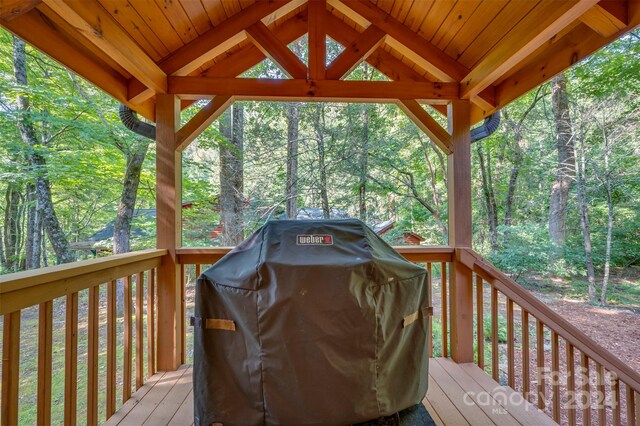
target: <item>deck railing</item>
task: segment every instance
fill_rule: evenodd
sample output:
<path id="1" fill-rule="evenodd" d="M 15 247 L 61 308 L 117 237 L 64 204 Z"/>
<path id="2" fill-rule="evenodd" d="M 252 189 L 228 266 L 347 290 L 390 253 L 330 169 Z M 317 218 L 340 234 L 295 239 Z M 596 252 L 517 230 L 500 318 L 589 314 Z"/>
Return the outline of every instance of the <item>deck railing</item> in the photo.
<path id="1" fill-rule="evenodd" d="M 117 407 L 116 394 L 120 394 L 123 403 L 130 398 L 132 390 L 141 387 L 145 379 L 156 372 L 155 323 L 155 272 L 167 250 L 148 250 L 3 276 L 0 279 L 0 313 L 3 317 L 1 424 L 17 424 L 19 399 L 29 399 L 19 394 L 21 338 L 21 314 L 37 309 L 37 424 L 51 423 L 52 391 L 52 349 L 55 332 L 62 332 L 54 328 L 54 301 L 64 300 L 64 424 L 76 423 L 78 410 L 78 390 L 79 299 L 86 310 L 86 361 L 86 418 L 88 424 L 96 424 L 112 415 Z M 566 424 L 637 424 L 640 420 L 640 375 L 634 371 L 472 250 L 463 248 L 410 246 L 395 248 L 407 259 L 425 266 L 431 279 L 429 290 L 434 309 L 429 356 L 449 356 L 451 345 L 451 296 L 450 267 L 466 268 L 473 272 L 474 307 L 468 311 L 474 315 L 474 348 L 477 365 L 499 382 L 510 387 L 495 387 L 514 403 L 530 401 L 549 414 L 556 422 Z M 231 248 L 183 248 L 176 251 L 176 259 L 182 269 L 180 314 L 185 325 L 189 311 L 187 291 L 193 291 L 193 281 L 207 265 L 213 264 L 228 252 Z M 101 369 L 99 361 L 99 334 L 106 334 L 106 367 Z M 183 326 L 181 337 L 183 342 L 182 362 L 187 361 L 186 344 L 188 332 Z M 122 336 L 122 352 L 116 349 L 119 328 Z M 118 279 L 122 281 L 123 297 L 117 298 Z M 121 318 L 116 307 L 118 300 L 123 301 Z M 117 376 L 117 362 L 122 364 L 122 376 Z M 101 301 L 101 290 L 106 286 L 106 300 Z M 104 370 L 106 377 L 97 377 Z M 106 395 L 98 395 L 102 388 Z"/>
<path id="2" fill-rule="evenodd" d="M 430 295 L 434 309 L 434 321 L 430 324 L 432 339 L 430 339 L 429 355 L 434 356 L 434 339 L 436 343 L 435 355 L 447 357 L 449 353 L 449 339 L 448 326 L 449 322 L 448 265 L 453 261 L 455 249 L 445 246 L 401 246 L 394 248 L 407 259 L 413 262 L 418 263 L 426 267 L 432 284 L 429 289 Z M 182 248 L 177 250 L 177 258 L 181 266 L 181 272 L 182 304 L 181 311 L 185 319 L 183 323 L 187 323 L 191 312 L 186 302 L 192 298 L 187 296 L 187 292 L 193 291 L 193 278 L 199 276 L 203 268 L 213 264 L 230 251 L 231 247 L 218 247 L 216 248 Z M 187 351 L 191 346 L 188 340 L 190 330 L 182 330 L 183 345 L 182 362 L 186 361 L 188 357 Z M 434 333 L 433 328 L 434 324 L 440 328 Z"/>
<path id="3" fill-rule="evenodd" d="M 475 273 L 475 287 L 476 361 L 479 367 L 490 371 L 495 381 L 506 382 L 509 387 L 518 391 L 524 399 L 534 403 L 552 417 L 557 423 L 573 425 L 580 424 L 587 426 L 597 421 L 597 425 L 636 425 L 640 420 L 640 375 L 510 278 L 497 269 L 471 249 L 456 249 L 455 261 L 463 264 Z M 490 352 L 490 365 L 485 365 L 486 352 Z M 485 323 L 488 323 L 489 335 L 485 334 Z M 485 343 L 490 344 L 491 349 L 485 352 Z M 506 356 L 506 370 L 502 362 Z M 535 376 L 530 372 L 535 368 Z"/>
<path id="4" fill-rule="evenodd" d="M 54 333 L 59 331 L 54 325 L 54 301 L 59 306 L 57 299 L 64 299 L 64 424 L 76 424 L 78 409 L 78 374 L 79 298 L 82 302 L 83 313 L 86 305 L 86 368 L 86 424 L 99 424 L 99 399 L 104 399 L 104 418 L 109 418 L 116 410 L 116 393 L 121 393 L 123 403 L 130 398 L 132 389 L 141 387 L 145 379 L 144 337 L 146 324 L 146 358 L 147 378 L 155 373 L 155 323 L 154 318 L 155 268 L 159 266 L 167 250 L 147 250 L 0 276 L 0 314 L 3 318 L 2 361 L 2 392 L 0 417 L 2 425 L 18 425 L 19 398 L 33 399 L 35 395 L 19 395 L 21 348 L 33 343 L 21 338 L 21 316 L 25 311 L 37 309 L 37 407 L 36 424 L 52 424 L 52 374 Z M 123 293 L 122 306 L 123 311 L 122 326 L 123 332 L 122 377 L 116 377 L 118 353 L 116 343 L 119 320 L 117 316 L 117 292 L 118 280 L 122 280 Z M 101 326 L 100 311 L 106 318 L 106 368 L 99 369 L 99 338 Z M 105 371 L 105 395 L 99 395 L 100 371 Z M 100 292 L 106 287 L 106 303 L 100 303 Z M 116 387 L 118 382 L 123 383 L 121 392 Z M 146 304 L 146 320 L 142 320 Z M 62 419 L 54 418 L 54 424 Z M 131 375 L 135 370 L 135 381 Z"/>

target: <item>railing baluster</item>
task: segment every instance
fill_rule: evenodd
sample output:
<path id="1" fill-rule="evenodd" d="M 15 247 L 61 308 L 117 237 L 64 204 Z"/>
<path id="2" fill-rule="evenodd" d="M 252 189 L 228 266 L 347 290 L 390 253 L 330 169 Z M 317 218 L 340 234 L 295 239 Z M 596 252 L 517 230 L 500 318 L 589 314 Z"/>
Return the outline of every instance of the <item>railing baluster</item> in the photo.
<path id="1" fill-rule="evenodd" d="M 538 377 L 537 390 L 538 394 L 537 401 L 537 405 L 540 410 L 545 410 L 545 361 L 544 336 L 544 324 L 538 319 L 536 319 L 536 340 L 537 362 L 537 379 Z"/>
<path id="2" fill-rule="evenodd" d="M 77 403 L 77 341 L 78 319 L 78 293 L 72 293 L 67 296 L 66 301 L 65 343 L 65 377 L 64 418 L 65 424 L 76 425 Z"/>
<path id="3" fill-rule="evenodd" d="M 107 284 L 107 359 L 106 372 L 107 376 L 106 383 L 106 419 L 112 416 L 115 411 L 116 403 L 116 336 L 117 294 L 116 289 L 118 281 L 114 280 Z"/>
<path id="4" fill-rule="evenodd" d="M 429 304 L 431 305 L 433 304 L 432 293 L 432 266 L 431 262 L 426 264 L 428 285 L 427 287 Z M 432 318 L 428 318 L 428 337 L 429 335 L 428 344 L 428 356 L 433 358 L 433 329 Z M 199 275 L 199 267 L 200 267 L 199 263 L 196 267 L 196 275 Z"/>
<path id="5" fill-rule="evenodd" d="M 640 394 L 636 392 L 634 392 L 634 396 L 635 408 L 634 410 L 636 422 L 636 426 L 638 426 L 638 423 L 640 423 Z"/>
<path id="6" fill-rule="evenodd" d="M 498 292 L 496 288 L 492 286 L 491 289 L 491 309 L 492 313 L 491 318 L 492 344 L 492 375 L 494 380 L 497 381 L 499 380 L 499 356 L 498 349 L 499 351 L 498 332 Z"/>
<path id="7" fill-rule="evenodd" d="M 582 422 L 583 426 L 591 426 L 591 406 L 590 383 L 590 375 L 589 360 L 587 355 L 582 351 L 580 356 L 581 362 L 582 392 L 584 399 L 580 401 L 584 404 L 582 412 Z"/>
<path id="8" fill-rule="evenodd" d="M 626 423 L 629 425 L 635 425 L 637 420 L 640 420 L 640 419 L 636 419 L 635 410 L 635 397 L 633 389 L 629 385 L 625 383 L 626 408 Z"/>
<path id="9" fill-rule="evenodd" d="M 597 398 L 598 408 L 597 406 L 598 414 L 598 425 L 602 426 L 606 425 L 606 416 L 605 405 L 606 401 L 605 386 L 605 374 L 604 367 L 600 364 L 596 362 L 597 391 L 598 393 Z"/>
<path id="10" fill-rule="evenodd" d="M 476 333 L 477 341 L 477 354 L 478 352 L 477 364 L 479 368 L 484 370 L 484 326 L 483 303 L 483 281 L 481 275 L 476 275 L 476 295 L 477 329 Z"/>
<path id="11" fill-rule="evenodd" d="M 574 353 L 574 347 L 569 342 L 565 342 L 566 356 L 566 380 L 568 400 L 567 408 L 568 414 L 568 422 L 570 426 L 574 426 L 576 423 L 576 410 L 575 387 L 575 369 L 574 364 L 575 360 Z"/>
<path id="12" fill-rule="evenodd" d="M 609 373 L 611 374 L 610 378 L 611 400 L 613 423 L 614 426 L 620 426 L 621 422 L 620 397 L 620 382 L 618 378 L 614 373 Z"/>
<path id="13" fill-rule="evenodd" d="M 143 305 L 144 283 L 144 272 L 140 272 L 136 274 L 136 297 L 135 306 L 136 336 L 135 340 L 136 352 L 136 391 L 143 385 L 143 369 L 144 365 L 143 342 L 144 325 L 143 322 Z"/>
<path id="14" fill-rule="evenodd" d="M 52 375 L 52 342 L 53 302 L 50 301 L 39 304 L 39 311 L 38 342 L 38 371 L 37 414 L 37 423 L 46 425 L 51 423 L 51 397 Z"/>
<path id="15" fill-rule="evenodd" d="M 530 399 L 530 368 L 529 349 L 530 351 L 529 336 L 530 331 L 529 324 L 529 316 L 527 311 L 521 307 L 522 336 L 522 346 L 521 350 L 522 354 L 522 393 L 525 399 L 529 401 Z"/>
<path id="16" fill-rule="evenodd" d="M 3 316 L 3 326 L 2 374 L 2 381 L 1 385 L 2 395 L 1 406 L 0 410 L 1 414 L 2 426 L 10 426 L 18 424 L 18 401 L 19 379 L 20 336 L 20 329 L 21 311 L 16 311 Z"/>
<path id="17" fill-rule="evenodd" d="M 123 377 L 123 386 L 122 403 L 124 404 L 131 396 L 132 351 L 132 296 L 131 285 L 132 277 L 127 275 L 124 280 L 124 354 Z"/>
<path id="18" fill-rule="evenodd" d="M 148 377 L 155 375 L 155 275 L 156 269 L 149 270 L 147 293 L 147 340 L 148 348 L 147 355 L 148 359 L 147 363 L 148 371 Z"/>
<path id="19" fill-rule="evenodd" d="M 560 424 L 560 413 L 561 409 L 560 404 L 560 397 L 559 374 L 560 369 L 559 366 L 559 335 L 553 330 L 551 330 L 551 348 L 552 376 L 551 374 L 552 382 L 552 404 L 553 420 Z"/>
<path id="20" fill-rule="evenodd" d="M 185 364 L 186 360 L 186 317 L 186 309 L 185 305 L 186 293 L 186 269 L 184 264 L 180 264 L 181 287 L 180 291 L 181 297 L 180 296 L 179 316 L 180 314 L 182 319 L 181 324 L 181 336 L 180 334 L 182 352 L 181 350 L 181 364 Z"/>
<path id="21" fill-rule="evenodd" d="M 441 266 L 441 317 L 442 339 L 442 357 L 448 357 L 448 317 L 447 278 L 446 263 L 442 261 Z"/>
<path id="22" fill-rule="evenodd" d="M 88 349 L 87 366 L 87 424 L 91 425 L 98 424 L 98 361 L 99 309 L 99 286 L 94 286 L 89 289 L 88 314 L 88 332 L 87 345 Z"/>
<path id="23" fill-rule="evenodd" d="M 508 386 L 515 390 L 515 368 L 514 364 L 515 352 L 515 344 L 514 321 L 514 305 L 513 301 L 509 298 L 507 298 L 507 345 L 508 377 Z"/>

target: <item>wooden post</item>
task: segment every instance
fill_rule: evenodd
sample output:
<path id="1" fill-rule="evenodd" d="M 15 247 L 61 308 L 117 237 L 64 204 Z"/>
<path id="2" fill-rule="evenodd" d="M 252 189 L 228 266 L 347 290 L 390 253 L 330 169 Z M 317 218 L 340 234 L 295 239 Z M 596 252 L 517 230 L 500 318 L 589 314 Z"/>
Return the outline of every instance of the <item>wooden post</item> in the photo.
<path id="1" fill-rule="evenodd" d="M 456 247 L 472 247 L 471 207 L 471 161 L 470 138 L 470 104 L 468 100 L 453 100 L 448 107 L 448 123 L 451 140 L 452 153 L 448 157 L 448 206 L 449 212 L 448 219 L 449 245 Z M 473 296 L 472 271 L 462 263 L 453 261 L 450 266 L 450 293 L 451 317 L 450 321 L 451 329 L 451 356 L 457 363 L 468 363 L 474 361 L 473 350 Z"/>
<path id="2" fill-rule="evenodd" d="M 180 101 L 176 96 L 158 94 L 156 104 L 156 208 L 157 248 L 167 249 L 169 253 L 163 259 L 157 274 L 157 370 L 176 370 L 180 365 L 182 349 L 181 331 L 183 318 L 181 312 L 180 266 L 177 262 L 176 250 L 181 244 L 181 153 L 176 150 L 176 133 L 179 128 L 180 114 Z"/>

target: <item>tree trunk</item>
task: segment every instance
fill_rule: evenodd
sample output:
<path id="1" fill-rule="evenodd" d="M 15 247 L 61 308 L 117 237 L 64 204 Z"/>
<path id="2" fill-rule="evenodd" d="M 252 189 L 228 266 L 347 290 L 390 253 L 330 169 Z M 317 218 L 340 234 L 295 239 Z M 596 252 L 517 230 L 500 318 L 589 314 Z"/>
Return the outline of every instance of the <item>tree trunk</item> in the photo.
<path id="1" fill-rule="evenodd" d="M 588 298 L 590 303 L 597 302 L 595 284 L 595 275 L 594 266 L 592 258 L 592 246 L 587 205 L 586 184 L 586 161 L 584 149 L 584 138 L 580 136 L 579 147 L 579 152 L 575 152 L 575 158 L 579 159 L 579 167 L 576 171 L 576 176 L 577 200 L 581 227 L 584 241 L 585 261 L 587 271 L 588 287 Z"/>
<path id="2" fill-rule="evenodd" d="M 604 272 L 601 291 L 600 301 L 602 305 L 606 305 L 607 290 L 610 272 L 611 245 L 612 241 L 612 235 L 614 220 L 614 210 L 612 189 L 610 164 L 611 148 L 606 129 L 606 123 L 603 116 L 602 126 L 603 138 L 605 148 L 604 151 L 605 175 L 605 185 L 607 198 L 608 214 L 608 218 L 606 244 L 605 261 Z"/>
<path id="3" fill-rule="evenodd" d="M 3 234 L 4 233 L 0 232 L 0 272 L 3 272 L 7 270 L 7 264 L 4 249 L 4 239 Z"/>
<path id="4" fill-rule="evenodd" d="M 366 202 L 367 192 L 367 186 L 369 146 L 369 124 L 370 114 L 369 105 L 363 103 L 361 112 L 362 116 L 362 134 L 360 143 L 359 160 L 359 219 L 366 222 L 367 216 L 367 206 Z"/>
<path id="5" fill-rule="evenodd" d="M 505 203 L 505 215 L 504 222 L 505 226 L 511 226 L 512 222 L 513 202 L 515 193 L 517 186 L 517 180 L 523 161 L 524 156 L 520 144 L 522 137 L 521 129 L 518 127 L 514 128 L 514 154 L 512 167 L 510 175 L 507 197 Z"/>
<path id="6" fill-rule="evenodd" d="M 124 152 L 126 159 L 126 166 L 122 191 L 114 226 L 113 249 L 114 254 L 130 252 L 131 223 L 133 219 L 135 208 L 142 167 L 148 148 L 148 143 L 142 142 L 136 145 L 132 152 Z"/>
<path id="7" fill-rule="evenodd" d="M 26 269 L 36 269 L 40 267 L 41 262 L 41 247 L 42 215 L 38 204 L 34 185 L 31 183 L 27 183 L 27 224 L 25 250 L 26 248 Z"/>
<path id="8" fill-rule="evenodd" d="M 556 134 L 556 143 L 558 154 L 556 180 L 552 187 L 549 217 L 549 232 L 551 240 L 560 254 L 561 249 L 564 245 L 566 234 L 566 217 L 569 189 L 574 179 L 576 170 L 573 135 L 571 124 L 567 88 L 566 90 L 567 80 L 566 75 L 560 74 L 552 80 L 552 105 Z"/>
<path id="9" fill-rule="evenodd" d="M 5 194 L 5 206 L 4 227 L 3 231 L 4 237 L 4 249 L 6 268 L 7 272 L 15 272 L 19 270 L 20 247 L 21 232 L 22 228 L 20 214 L 20 207 L 22 196 L 19 190 L 19 186 L 15 183 L 9 181 Z"/>
<path id="10" fill-rule="evenodd" d="M 498 249 L 497 226 L 497 209 L 490 172 L 491 162 L 489 157 L 485 166 L 485 162 L 481 144 L 476 144 L 480 167 L 481 172 L 482 186 L 485 201 L 489 231 L 489 240 L 491 247 L 494 251 Z"/>
<path id="11" fill-rule="evenodd" d="M 239 244 L 244 238 L 243 209 L 244 200 L 243 195 L 243 145 L 244 115 L 243 108 L 237 104 L 232 107 L 232 111 L 224 114 L 220 121 L 220 130 L 225 139 L 220 147 L 220 185 L 221 189 L 220 202 L 222 233 L 222 243 L 226 246 L 233 246 Z"/>
<path id="12" fill-rule="evenodd" d="M 330 218 L 330 208 L 328 199 L 327 184 L 327 176 L 326 169 L 324 131 L 325 126 L 324 117 L 324 104 L 318 104 L 316 108 L 316 115 L 314 121 L 314 126 L 317 139 L 318 161 L 321 205 L 323 212 L 323 216 L 326 220 Z"/>
<path id="13" fill-rule="evenodd" d="M 29 155 L 29 163 L 35 174 L 35 189 L 36 197 L 42 213 L 42 218 L 46 231 L 59 263 L 67 263 L 74 260 L 69 243 L 59 223 L 52 199 L 50 184 L 47 174 L 47 168 L 46 159 L 36 151 L 37 140 L 34 127 L 29 118 L 29 98 L 21 95 L 18 98 L 18 107 L 21 113 L 18 121 L 18 125 L 23 142 L 30 148 Z M 28 84 L 26 66 L 26 58 L 25 43 L 14 36 L 14 75 L 18 84 L 26 87 Z"/>
<path id="14" fill-rule="evenodd" d="M 285 193 L 286 201 L 286 219 L 295 219 L 297 216 L 298 178 L 298 162 L 299 140 L 299 103 L 292 102 L 288 104 L 287 109 L 288 136 L 287 147 L 287 164 L 286 187 Z"/>

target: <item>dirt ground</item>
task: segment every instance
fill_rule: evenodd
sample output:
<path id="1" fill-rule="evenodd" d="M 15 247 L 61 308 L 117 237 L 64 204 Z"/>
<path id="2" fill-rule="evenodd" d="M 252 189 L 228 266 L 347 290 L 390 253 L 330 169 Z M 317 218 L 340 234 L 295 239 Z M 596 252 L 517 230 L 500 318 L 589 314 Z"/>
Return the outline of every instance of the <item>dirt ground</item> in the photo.
<path id="1" fill-rule="evenodd" d="M 621 308 L 592 306 L 579 301 L 556 299 L 550 299 L 548 294 L 536 294 L 540 299 L 545 301 L 553 310 L 557 312 L 586 334 L 626 363 L 636 371 L 640 372 L 640 315 L 628 309 Z"/>

